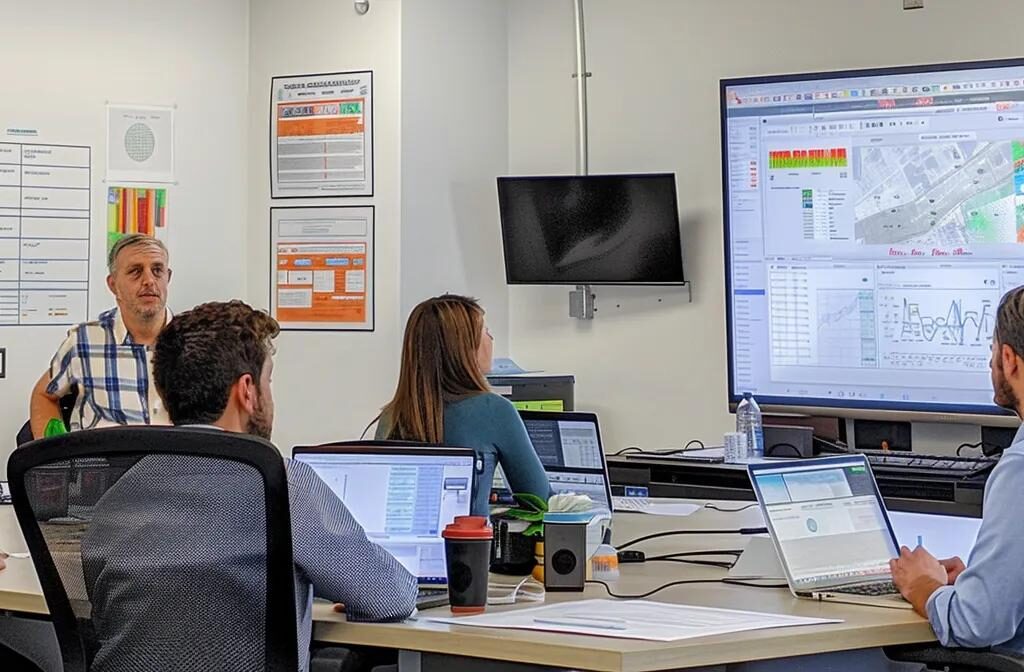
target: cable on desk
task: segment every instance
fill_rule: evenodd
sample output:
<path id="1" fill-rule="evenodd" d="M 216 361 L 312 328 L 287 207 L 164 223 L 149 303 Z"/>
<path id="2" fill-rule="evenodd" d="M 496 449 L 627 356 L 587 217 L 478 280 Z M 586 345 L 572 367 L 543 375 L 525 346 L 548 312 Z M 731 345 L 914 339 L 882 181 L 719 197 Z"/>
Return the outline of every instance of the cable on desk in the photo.
<path id="1" fill-rule="evenodd" d="M 981 447 L 982 442 L 978 442 L 977 444 L 962 444 L 956 447 L 956 457 L 961 457 L 964 453 L 964 449 L 967 448 L 977 449 Z"/>
<path id="2" fill-rule="evenodd" d="M 586 580 L 587 584 L 595 584 L 603 586 L 610 597 L 621 599 L 643 599 L 669 588 L 682 585 L 701 584 L 722 584 L 758 588 L 788 588 L 788 584 L 762 584 L 725 578 L 720 579 L 696 579 L 675 581 L 664 584 L 644 593 L 631 595 L 623 595 L 614 593 L 606 582 L 598 580 Z"/>
<path id="3" fill-rule="evenodd" d="M 642 536 L 617 546 L 620 551 L 642 542 L 658 538 L 673 536 L 688 535 L 714 535 L 727 534 L 748 535 L 763 534 L 768 532 L 767 528 L 763 527 L 752 527 L 750 528 L 745 528 L 726 530 L 677 530 L 661 532 Z"/>
<path id="4" fill-rule="evenodd" d="M 727 570 L 732 568 L 735 563 L 731 562 L 718 561 L 694 559 L 680 558 L 667 558 L 650 558 L 646 562 L 671 562 L 675 563 L 693 565 L 713 567 Z"/>
<path id="5" fill-rule="evenodd" d="M 758 502 L 756 502 L 737 508 L 721 508 L 714 504 L 710 503 L 706 503 L 703 508 L 726 513 L 734 513 L 744 511 L 758 506 Z"/>
<path id="6" fill-rule="evenodd" d="M 619 456 L 625 454 L 633 454 L 658 456 L 675 454 L 685 452 L 692 449 L 689 447 L 695 444 L 699 447 L 691 450 L 705 450 L 705 445 L 700 439 L 693 439 L 686 443 L 683 448 L 674 448 L 662 450 L 645 450 L 637 446 L 628 446 L 608 455 L 613 456 Z"/>
<path id="7" fill-rule="evenodd" d="M 667 554 L 659 556 L 647 557 L 644 562 L 671 562 L 716 567 L 724 569 L 731 569 L 737 561 L 742 551 L 734 550 L 727 550 L 713 551 L 702 551 L 686 552 Z M 692 559 L 708 556 L 730 556 L 734 558 L 731 562 L 710 560 Z"/>
<path id="8" fill-rule="evenodd" d="M 709 550 L 680 552 L 672 553 L 646 558 L 646 561 L 651 561 L 674 558 L 708 556 L 715 556 L 728 555 L 738 557 L 744 551 L 737 549 L 728 549 L 724 550 Z"/>
<path id="9" fill-rule="evenodd" d="M 974 449 L 980 449 L 984 457 L 989 457 L 1002 451 L 1003 447 L 995 443 L 983 441 L 981 441 L 974 443 L 961 443 L 956 450 L 956 456 L 958 457 L 962 456 L 962 451 L 967 448 Z"/>

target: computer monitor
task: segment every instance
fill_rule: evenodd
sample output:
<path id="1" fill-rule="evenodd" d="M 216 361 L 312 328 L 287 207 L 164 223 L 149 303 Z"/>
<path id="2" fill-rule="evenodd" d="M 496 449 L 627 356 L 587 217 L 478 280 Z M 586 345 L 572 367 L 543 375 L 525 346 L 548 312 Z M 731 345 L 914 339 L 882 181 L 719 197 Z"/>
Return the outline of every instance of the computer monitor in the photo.
<path id="1" fill-rule="evenodd" d="M 511 284 L 633 284 L 670 285 L 684 282 L 678 211 L 674 174 L 499 177 L 497 183 L 507 282 Z"/>
<path id="2" fill-rule="evenodd" d="M 589 495 L 596 508 L 611 511 L 612 497 L 606 462 L 601 440 L 597 416 L 591 413 L 536 411 L 519 411 L 527 432 L 545 470 L 553 494 L 572 493 Z M 500 503 L 508 503 L 511 499 L 511 493 L 500 471 L 496 469 L 491 498 Z"/>
<path id="3" fill-rule="evenodd" d="M 989 369 L 990 341 L 998 302 L 1008 289 L 1024 284 L 1024 60 L 998 61 L 731 79 L 721 81 L 721 109 L 729 395 L 733 405 L 749 390 L 766 409 L 868 418 L 953 421 L 992 424 L 1010 423 L 1014 419 L 993 405 Z"/>
<path id="4" fill-rule="evenodd" d="M 475 458 L 473 450 L 413 446 L 338 445 L 334 446 L 296 447 L 293 452 L 294 459 L 308 464 L 342 501 L 366 532 L 368 538 L 387 550 L 423 585 L 443 585 L 447 584 L 443 529 L 457 516 L 470 514 Z"/>

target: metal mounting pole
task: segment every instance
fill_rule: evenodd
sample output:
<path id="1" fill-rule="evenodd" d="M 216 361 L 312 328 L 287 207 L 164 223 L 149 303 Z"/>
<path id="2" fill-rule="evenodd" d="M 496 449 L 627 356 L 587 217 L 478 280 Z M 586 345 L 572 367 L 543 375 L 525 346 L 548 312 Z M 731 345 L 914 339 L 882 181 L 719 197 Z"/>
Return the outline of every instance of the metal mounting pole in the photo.
<path id="1" fill-rule="evenodd" d="M 577 100 L 577 129 L 578 133 L 577 148 L 577 175 L 587 175 L 589 170 L 588 159 L 588 126 L 587 103 L 587 79 L 590 75 L 586 68 L 586 54 L 583 0 L 574 0 L 575 16 L 576 66 L 576 71 L 573 76 L 576 80 Z"/>
<path id="2" fill-rule="evenodd" d="M 576 72 L 572 75 L 576 80 L 577 106 L 577 158 L 576 175 L 586 176 L 589 170 L 588 146 L 587 79 L 590 75 L 586 68 L 586 57 L 583 0 L 574 0 L 576 53 Z M 590 320 L 594 318 L 596 297 L 589 285 L 578 285 L 575 291 L 570 292 L 570 316 L 582 320 Z"/>

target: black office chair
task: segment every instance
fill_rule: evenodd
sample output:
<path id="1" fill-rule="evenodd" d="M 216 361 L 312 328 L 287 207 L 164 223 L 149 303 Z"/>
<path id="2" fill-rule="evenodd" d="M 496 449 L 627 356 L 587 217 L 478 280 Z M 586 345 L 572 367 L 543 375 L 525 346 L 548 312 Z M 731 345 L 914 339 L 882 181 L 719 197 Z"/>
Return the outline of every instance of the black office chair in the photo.
<path id="1" fill-rule="evenodd" d="M 27 658 L 12 649 L 0 644 L 0 670 L 7 672 L 41 672 L 40 668 Z"/>
<path id="2" fill-rule="evenodd" d="M 949 648 L 933 643 L 884 647 L 885 655 L 893 661 L 920 664 L 929 670 L 947 670 L 951 672 L 1024 672 L 1024 659 L 1014 656 L 995 652 L 988 650 Z"/>
<path id="3" fill-rule="evenodd" d="M 292 545 L 286 475 L 282 458 L 272 444 L 250 436 L 197 428 L 119 427 L 84 431 L 32 442 L 14 451 L 7 466 L 15 510 L 32 556 L 56 630 L 65 672 L 81 672 L 130 659 L 129 667 L 137 672 L 228 670 L 294 672 L 298 666 Z M 260 586 L 261 599 L 252 599 L 251 586 Z"/>

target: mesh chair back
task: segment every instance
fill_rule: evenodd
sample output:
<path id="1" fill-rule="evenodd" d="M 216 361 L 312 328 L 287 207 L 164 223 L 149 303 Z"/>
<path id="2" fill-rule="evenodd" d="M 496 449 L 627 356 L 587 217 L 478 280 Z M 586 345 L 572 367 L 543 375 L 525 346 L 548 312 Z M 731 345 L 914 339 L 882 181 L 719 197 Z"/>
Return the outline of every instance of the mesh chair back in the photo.
<path id="1" fill-rule="evenodd" d="M 135 427 L 84 431 L 25 444 L 12 455 L 8 468 L 16 513 L 30 549 L 56 629 L 66 672 L 121 670 L 129 672 L 236 670 L 259 672 L 297 669 L 294 579 L 284 460 L 271 444 L 252 437 L 206 429 Z"/>

